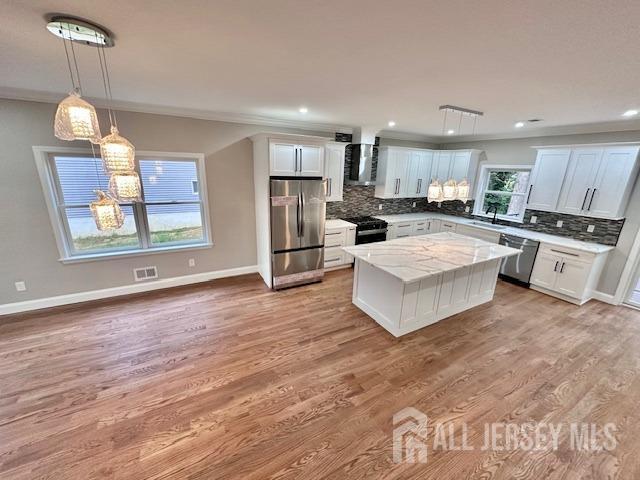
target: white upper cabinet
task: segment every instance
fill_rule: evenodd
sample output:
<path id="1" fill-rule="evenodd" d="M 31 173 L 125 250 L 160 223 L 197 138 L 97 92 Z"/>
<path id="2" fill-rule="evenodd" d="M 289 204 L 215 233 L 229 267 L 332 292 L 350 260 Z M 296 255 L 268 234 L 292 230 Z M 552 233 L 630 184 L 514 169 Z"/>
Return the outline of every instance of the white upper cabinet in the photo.
<path id="1" fill-rule="evenodd" d="M 429 184 L 434 179 L 444 182 L 453 177 L 457 181 L 468 180 L 473 190 L 478 163 L 478 151 L 474 150 L 454 151 L 437 151 L 421 149 L 398 147 L 381 147 L 379 153 L 377 177 L 379 183 L 376 187 L 375 197 L 380 198 L 415 198 L 426 197 Z"/>
<path id="2" fill-rule="evenodd" d="M 453 152 L 447 151 L 438 151 L 434 153 L 434 157 L 432 171 L 431 176 L 433 180 L 437 180 L 442 183 L 448 180 L 451 169 L 451 167 L 453 156 Z"/>
<path id="3" fill-rule="evenodd" d="M 586 147 L 576 148 L 572 150 L 562 189 L 558 206 L 558 211 L 571 214 L 603 218 L 622 218 L 637 174 L 637 168 L 638 146 L 606 146 L 604 147 Z"/>
<path id="4" fill-rule="evenodd" d="M 620 218 L 624 216 L 625 211 L 638 169 L 637 162 L 639 147 L 606 147 L 595 179 L 589 201 L 586 205 L 587 215 L 610 218 Z"/>
<path id="5" fill-rule="evenodd" d="M 429 179 L 432 165 L 433 153 L 428 151 L 422 151 L 416 150 L 410 152 L 409 161 L 407 185 L 407 197 L 426 197 L 429 183 Z"/>
<path id="6" fill-rule="evenodd" d="M 401 198 L 406 196 L 408 191 L 407 187 L 409 170 L 410 152 L 403 149 L 381 148 L 379 154 L 377 173 L 378 183 L 375 188 L 375 196 L 379 198 Z"/>
<path id="7" fill-rule="evenodd" d="M 560 194 L 567 169 L 571 153 L 571 149 L 546 149 L 537 151 L 538 153 L 535 166 L 533 170 L 527 200 L 527 208 L 531 209 L 547 211 L 555 211 L 557 207 Z"/>
<path id="8" fill-rule="evenodd" d="M 558 211 L 570 214 L 581 215 L 585 209 L 589 200 L 591 191 L 603 153 L 603 149 L 590 149 L 576 149 L 572 151 L 569 162 L 564 181 L 564 185 L 562 189 L 558 206 Z"/>
<path id="9" fill-rule="evenodd" d="M 291 144 L 284 142 L 270 141 L 270 176 L 292 176 L 315 177 L 322 177 L 324 173 L 324 147 L 320 145 L 309 145 Z"/>
<path id="10" fill-rule="evenodd" d="M 326 201 L 343 201 L 344 167 L 345 151 L 346 143 L 328 143 L 325 148 L 325 163 L 324 168 L 325 172 L 324 177 L 326 180 Z"/>
<path id="11" fill-rule="evenodd" d="M 295 176 L 297 172 L 297 147 L 294 145 L 276 142 L 272 142 L 270 145 L 270 176 Z"/>

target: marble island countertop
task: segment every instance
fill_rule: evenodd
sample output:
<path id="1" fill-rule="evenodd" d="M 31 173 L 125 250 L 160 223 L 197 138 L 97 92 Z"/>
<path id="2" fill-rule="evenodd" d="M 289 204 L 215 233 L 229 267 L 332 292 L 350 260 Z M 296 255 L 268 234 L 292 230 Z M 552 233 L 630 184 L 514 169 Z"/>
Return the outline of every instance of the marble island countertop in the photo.
<path id="1" fill-rule="evenodd" d="M 616 247 L 577 240 L 571 238 L 553 235 L 525 229 L 507 226 L 505 228 L 497 229 L 482 225 L 482 221 L 459 216 L 455 216 L 431 212 L 421 212 L 415 213 L 388 215 L 376 215 L 375 217 L 383 220 L 390 224 L 399 223 L 409 221 L 416 221 L 430 219 L 443 220 L 478 228 L 502 234 L 512 235 L 562 247 L 571 248 L 596 254 L 608 252 Z M 485 223 L 491 226 L 489 218 Z"/>
<path id="2" fill-rule="evenodd" d="M 449 232 L 442 232 L 434 234 L 401 238 L 388 241 L 344 247 L 343 250 L 357 258 L 381 269 L 407 283 L 468 266 L 518 254 L 520 250 L 496 244 Z"/>

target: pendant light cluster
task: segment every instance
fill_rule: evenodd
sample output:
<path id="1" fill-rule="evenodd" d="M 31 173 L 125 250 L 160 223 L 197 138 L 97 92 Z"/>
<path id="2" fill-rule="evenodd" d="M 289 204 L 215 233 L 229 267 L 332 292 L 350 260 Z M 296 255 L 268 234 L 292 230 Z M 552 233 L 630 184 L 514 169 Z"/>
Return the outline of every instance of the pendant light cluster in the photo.
<path id="1" fill-rule="evenodd" d="M 72 92 L 58 106 L 54 122 L 54 133 L 57 138 L 68 141 L 80 140 L 89 141 L 93 151 L 93 144 L 99 145 L 104 170 L 109 176 L 108 193 L 100 189 L 98 172 L 96 171 L 98 187 L 95 191 L 97 199 L 89 205 L 98 230 L 103 231 L 120 229 L 125 221 L 119 202 L 132 202 L 141 201 L 141 188 L 139 176 L 135 169 L 135 148 L 128 140 L 119 134 L 115 112 L 111 109 L 113 102 L 109 75 L 104 48 L 114 46 L 113 40 L 104 29 L 86 21 L 67 17 L 53 17 L 46 28 L 53 34 L 62 38 L 72 84 Z M 110 125 L 110 134 L 102 138 L 95 108 L 82 97 L 82 90 L 74 43 L 96 47 L 108 109 Z"/>
<path id="2" fill-rule="evenodd" d="M 429 186 L 427 196 L 428 202 L 437 202 L 439 203 L 444 201 L 459 200 L 465 203 L 469 200 L 471 187 L 466 178 L 459 182 L 452 178 L 448 179 L 441 184 L 440 179 L 435 178 Z M 463 119 L 473 119 L 473 124 L 471 133 L 475 134 L 478 117 L 483 116 L 483 112 L 450 105 L 443 105 L 438 108 L 444 112 L 442 135 L 452 135 L 456 133 L 456 130 L 447 127 L 447 118 L 449 113 L 458 114 L 458 134 L 462 133 Z"/>

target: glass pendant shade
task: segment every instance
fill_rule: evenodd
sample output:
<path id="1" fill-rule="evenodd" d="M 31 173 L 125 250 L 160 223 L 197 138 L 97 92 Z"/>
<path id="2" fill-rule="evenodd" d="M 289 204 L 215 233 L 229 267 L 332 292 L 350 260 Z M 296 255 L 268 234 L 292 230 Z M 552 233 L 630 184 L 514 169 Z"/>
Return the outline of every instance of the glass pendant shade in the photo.
<path id="1" fill-rule="evenodd" d="M 72 92 L 70 95 L 60 102 L 57 109 L 54 122 L 54 133 L 57 138 L 68 141 L 79 140 L 87 140 L 96 144 L 100 142 L 101 135 L 96 112 L 93 106 L 81 98 L 77 92 Z"/>
<path id="2" fill-rule="evenodd" d="M 446 201 L 451 200 L 455 200 L 457 196 L 457 185 L 455 180 L 451 179 L 444 183 L 442 188 L 443 190 L 443 199 Z"/>
<path id="3" fill-rule="evenodd" d="M 116 127 L 112 126 L 110 135 L 104 137 L 100 142 L 100 148 L 105 170 L 109 173 L 117 172 L 130 171 L 134 171 L 135 151 L 134 146 L 125 138 L 120 135 Z"/>
<path id="4" fill-rule="evenodd" d="M 118 200 L 124 202 L 137 202 L 141 201 L 141 187 L 138 174 L 134 171 L 127 172 L 113 172 L 110 178 L 109 185 L 110 193 Z"/>
<path id="5" fill-rule="evenodd" d="M 434 180 L 428 187 L 428 192 L 427 196 L 428 198 L 428 202 L 441 202 L 444 200 L 442 187 L 438 180 Z"/>
<path id="6" fill-rule="evenodd" d="M 115 230 L 121 228 L 124 222 L 124 215 L 117 201 L 110 197 L 102 191 L 96 189 L 96 195 L 98 196 L 98 200 L 91 203 L 90 205 L 90 209 L 95 221 L 97 229 L 100 231 Z"/>
<path id="7" fill-rule="evenodd" d="M 466 179 L 463 179 L 457 186 L 458 191 L 457 194 L 457 199 L 463 201 L 461 202 L 465 203 L 469 200 L 470 190 L 470 186 Z"/>

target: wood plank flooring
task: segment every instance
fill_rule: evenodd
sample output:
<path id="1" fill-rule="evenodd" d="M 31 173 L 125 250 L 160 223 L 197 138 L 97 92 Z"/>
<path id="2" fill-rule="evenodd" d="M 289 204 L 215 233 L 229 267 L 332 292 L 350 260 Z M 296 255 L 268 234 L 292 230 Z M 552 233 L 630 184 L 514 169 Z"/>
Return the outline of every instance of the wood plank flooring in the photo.
<path id="1" fill-rule="evenodd" d="M 350 303 L 352 270 L 327 273 L 324 283 L 273 293 L 255 276 L 238 277 L 127 298 L 0 319 L 0 479 L 319 479 L 639 479 L 640 467 L 640 312 L 593 301 L 579 307 L 499 281 L 494 301 L 396 340 Z M 427 464 L 394 463 L 392 457 L 393 414 L 408 405 L 428 414 L 430 422 L 448 421 L 469 426 L 470 440 L 479 441 L 485 422 L 614 422 L 618 447 L 612 452 L 572 451 L 565 435 L 557 451 L 433 451 Z"/>

